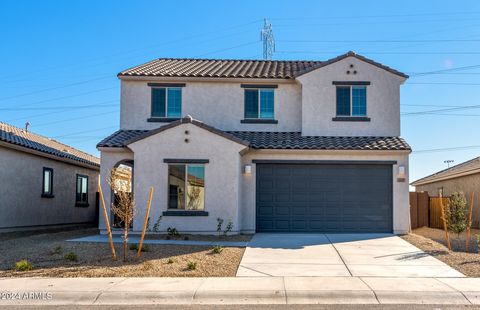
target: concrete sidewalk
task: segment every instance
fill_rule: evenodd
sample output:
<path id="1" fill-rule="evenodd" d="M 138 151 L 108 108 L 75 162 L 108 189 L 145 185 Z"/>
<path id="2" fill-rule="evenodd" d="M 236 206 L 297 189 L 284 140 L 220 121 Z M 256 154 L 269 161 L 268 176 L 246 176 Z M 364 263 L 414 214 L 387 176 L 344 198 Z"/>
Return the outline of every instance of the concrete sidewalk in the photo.
<path id="1" fill-rule="evenodd" d="M 360 277 L 244 277 L 240 278 L 0 278 L 0 305 L 130 305 L 167 304 L 442 304 L 459 305 L 480 304 L 480 278 L 400 278 Z"/>

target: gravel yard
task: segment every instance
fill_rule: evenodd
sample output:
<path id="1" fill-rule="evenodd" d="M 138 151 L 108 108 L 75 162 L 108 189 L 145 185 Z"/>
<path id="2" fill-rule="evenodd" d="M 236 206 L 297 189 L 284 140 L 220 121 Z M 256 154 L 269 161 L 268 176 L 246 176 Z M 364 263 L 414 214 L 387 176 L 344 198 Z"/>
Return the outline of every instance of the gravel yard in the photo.
<path id="1" fill-rule="evenodd" d="M 201 246 L 167 245 L 148 245 L 149 251 L 143 252 L 140 259 L 136 259 L 136 251 L 129 251 L 129 262 L 123 263 L 121 259 L 122 255 L 121 244 L 115 244 L 118 260 L 112 261 L 108 243 L 66 242 L 67 239 L 77 238 L 97 234 L 97 229 L 81 229 L 83 230 L 67 231 L 30 235 L 16 234 L 0 237 L 0 247 L 2 251 L 0 258 L 0 277 L 160 277 L 234 277 L 245 249 L 237 247 L 225 247 L 220 254 L 214 254 L 211 247 Z M 27 260 L 34 266 L 33 270 L 22 272 L 12 270 L 14 263 L 23 259 Z M 236 241 L 249 240 L 249 236 L 222 237 L 221 240 Z M 77 257 L 77 261 L 68 261 L 64 256 L 73 251 Z M 189 240 L 208 239 L 219 238 L 212 236 L 208 237 L 204 236 L 189 236 Z M 195 269 L 190 271 L 187 267 L 189 262 L 196 263 Z M 180 236 L 176 238 L 183 240 Z"/>
<path id="2" fill-rule="evenodd" d="M 457 236 L 450 234 L 453 251 L 448 251 L 448 248 L 446 247 L 445 234 L 443 230 L 431 228 L 423 227 L 422 228 L 416 229 L 410 234 L 402 236 L 403 239 L 409 242 L 427 253 L 449 265 L 460 272 L 470 277 L 480 277 L 480 256 L 478 253 L 478 249 L 475 235 L 480 233 L 480 231 L 476 229 L 472 230 L 472 235 L 470 245 L 471 253 L 465 253 L 465 234 L 461 234 L 461 240 L 460 245 L 457 241 Z"/>

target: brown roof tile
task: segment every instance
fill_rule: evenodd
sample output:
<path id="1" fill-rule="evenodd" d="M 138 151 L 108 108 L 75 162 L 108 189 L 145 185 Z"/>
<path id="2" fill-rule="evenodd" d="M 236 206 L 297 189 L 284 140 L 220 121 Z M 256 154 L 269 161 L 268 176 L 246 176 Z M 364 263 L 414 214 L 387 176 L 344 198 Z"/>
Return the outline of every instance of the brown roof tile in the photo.
<path id="1" fill-rule="evenodd" d="M 47 154 L 53 155 L 57 157 L 73 160 L 82 163 L 100 167 L 100 159 L 94 156 L 49 138 L 30 132 L 28 132 L 20 128 L 4 123 L 0 122 L 0 141 L 16 145 Z"/>

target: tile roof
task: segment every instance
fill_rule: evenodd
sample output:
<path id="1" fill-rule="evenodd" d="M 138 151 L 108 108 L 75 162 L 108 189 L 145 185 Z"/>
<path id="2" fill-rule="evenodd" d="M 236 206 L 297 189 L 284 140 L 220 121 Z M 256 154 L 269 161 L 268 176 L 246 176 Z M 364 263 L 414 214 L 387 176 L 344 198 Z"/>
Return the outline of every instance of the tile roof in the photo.
<path id="1" fill-rule="evenodd" d="M 467 161 L 451 167 L 440 171 L 415 181 L 410 184 L 414 186 L 431 183 L 440 180 L 448 179 L 456 177 L 465 173 L 480 173 L 480 156 L 475 158 Z"/>
<path id="2" fill-rule="evenodd" d="M 350 51 L 346 53 L 326 61 L 288 60 L 251 60 L 217 59 L 159 58 L 138 66 L 123 71 L 118 74 L 119 77 L 126 76 L 174 77 L 193 77 L 216 78 L 255 78 L 286 79 L 293 79 L 301 75 L 319 68 L 341 60 L 347 57 L 354 57 L 397 75 L 407 78 L 407 75 L 391 68 Z"/>
<path id="3" fill-rule="evenodd" d="M 249 147 L 256 149 L 286 149 L 309 150 L 410 150 L 410 146 L 400 137 L 363 137 L 341 136 L 301 136 L 301 132 L 262 132 L 240 131 L 227 131 L 226 133 L 248 142 Z M 100 142 L 96 147 L 124 147 L 130 142 L 132 138 L 139 137 L 150 131 L 147 130 L 119 130 Z"/>
<path id="4" fill-rule="evenodd" d="M 100 159 L 94 156 L 54 140 L 31 132 L 27 132 L 20 128 L 4 123 L 0 122 L 0 141 L 23 147 L 29 149 L 52 155 L 59 158 L 74 160 L 81 163 L 99 167 L 100 165 Z"/>

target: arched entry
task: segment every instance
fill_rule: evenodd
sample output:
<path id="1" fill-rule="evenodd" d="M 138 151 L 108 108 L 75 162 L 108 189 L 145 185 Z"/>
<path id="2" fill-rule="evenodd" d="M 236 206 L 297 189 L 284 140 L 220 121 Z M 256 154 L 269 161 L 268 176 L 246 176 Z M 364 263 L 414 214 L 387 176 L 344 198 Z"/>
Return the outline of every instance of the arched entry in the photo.
<path id="1" fill-rule="evenodd" d="M 113 170 L 116 175 L 116 179 L 120 182 L 124 181 L 128 183 L 132 185 L 127 189 L 132 196 L 134 191 L 133 185 L 134 183 L 134 160 L 122 160 L 114 166 Z M 122 220 L 117 216 L 112 211 L 110 216 L 111 220 L 110 220 L 112 228 L 123 228 L 124 224 Z M 111 203 L 116 204 L 118 200 L 116 194 L 111 189 Z"/>

